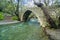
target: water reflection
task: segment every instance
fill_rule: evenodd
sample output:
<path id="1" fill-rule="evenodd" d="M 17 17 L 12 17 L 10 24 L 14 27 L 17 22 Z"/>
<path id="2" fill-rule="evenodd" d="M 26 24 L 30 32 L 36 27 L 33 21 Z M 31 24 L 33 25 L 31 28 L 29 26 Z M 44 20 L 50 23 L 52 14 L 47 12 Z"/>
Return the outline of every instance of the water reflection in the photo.
<path id="1" fill-rule="evenodd" d="M 38 19 L 34 18 L 34 20 L 32 17 L 28 23 L 31 25 L 34 24 L 35 25 L 39 25 Z"/>

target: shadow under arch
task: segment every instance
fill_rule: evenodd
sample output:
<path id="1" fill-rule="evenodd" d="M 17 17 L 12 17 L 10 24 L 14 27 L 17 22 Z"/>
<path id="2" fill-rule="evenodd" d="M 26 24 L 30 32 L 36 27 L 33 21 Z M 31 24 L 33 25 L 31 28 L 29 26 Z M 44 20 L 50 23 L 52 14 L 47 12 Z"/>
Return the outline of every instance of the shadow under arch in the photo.
<path id="1" fill-rule="evenodd" d="M 29 15 L 33 12 L 29 10 L 28 10 L 24 12 L 26 13 L 23 14 L 23 21 L 26 22 L 29 17 Z"/>
<path id="2" fill-rule="evenodd" d="M 23 18 L 22 18 L 24 22 L 28 21 L 29 20 L 29 16 L 30 16 L 32 12 L 37 18 L 38 19 L 37 15 L 32 11 L 30 10 L 26 10 L 24 14 L 23 13 Z"/>

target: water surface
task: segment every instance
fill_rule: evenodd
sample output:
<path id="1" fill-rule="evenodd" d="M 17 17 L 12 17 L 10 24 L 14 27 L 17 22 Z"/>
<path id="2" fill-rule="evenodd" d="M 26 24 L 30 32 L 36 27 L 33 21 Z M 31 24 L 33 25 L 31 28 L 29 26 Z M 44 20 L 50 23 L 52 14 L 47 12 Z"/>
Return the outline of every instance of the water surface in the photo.
<path id="1" fill-rule="evenodd" d="M 46 40 L 48 39 L 44 37 L 46 37 L 43 32 L 41 28 L 39 23 L 38 22 L 34 22 L 30 21 L 29 22 L 25 22 L 24 24 L 24 22 L 15 24 L 4 25 L 0 25 L 0 40 Z"/>

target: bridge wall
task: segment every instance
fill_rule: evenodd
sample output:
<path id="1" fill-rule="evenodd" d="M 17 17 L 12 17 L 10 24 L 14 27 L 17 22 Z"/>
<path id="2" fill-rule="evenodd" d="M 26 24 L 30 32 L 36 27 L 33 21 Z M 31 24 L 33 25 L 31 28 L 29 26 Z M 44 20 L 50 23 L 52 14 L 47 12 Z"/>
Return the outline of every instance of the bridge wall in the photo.
<path id="1" fill-rule="evenodd" d="M 43 26 L 41 27 L 45 27 L 47 24 L 47 22 L 42 10 L 40 8 L 36 7 L 37 8 L 33 8 L 27 9 L 23 12 L 21 14 L 21 21 L 25 20 L 23 18 L 23 16 L 26 10 L 28 10 L 32 11 L 34 15 L 39 19 L 37 20 L 41 23 L 39 24 Z"/>

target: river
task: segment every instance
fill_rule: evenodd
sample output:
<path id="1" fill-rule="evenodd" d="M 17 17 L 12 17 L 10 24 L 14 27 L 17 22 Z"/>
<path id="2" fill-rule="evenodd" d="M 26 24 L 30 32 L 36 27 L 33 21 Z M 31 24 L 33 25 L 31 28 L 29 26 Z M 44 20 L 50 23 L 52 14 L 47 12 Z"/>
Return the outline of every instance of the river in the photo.
<path id="1" fill-rule="evenodd" d="M 48 40 L 48 38 L 44 33 L 42 30 L 42 28 L 38 22 L 33 20 L 33 21 L 26 22 L 24 23 L 25 22 L 13 24 L 5 25 L 0 25 L 0 40 Z"/>

